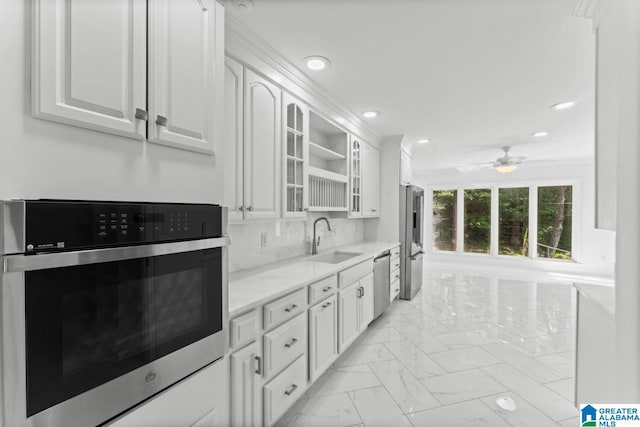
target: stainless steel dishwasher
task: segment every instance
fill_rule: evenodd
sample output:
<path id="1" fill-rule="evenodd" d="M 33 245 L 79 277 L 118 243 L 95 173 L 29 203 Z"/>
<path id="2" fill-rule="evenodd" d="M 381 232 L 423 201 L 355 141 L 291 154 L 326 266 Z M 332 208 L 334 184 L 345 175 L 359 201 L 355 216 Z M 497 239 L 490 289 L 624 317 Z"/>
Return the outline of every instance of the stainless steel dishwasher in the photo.
<path id="1" fill-rule="evenodd" d="M 390 303 L 390 252 L 387 251 L 374 259 L 374 319 L 377 318 L 386 310 Z"/>

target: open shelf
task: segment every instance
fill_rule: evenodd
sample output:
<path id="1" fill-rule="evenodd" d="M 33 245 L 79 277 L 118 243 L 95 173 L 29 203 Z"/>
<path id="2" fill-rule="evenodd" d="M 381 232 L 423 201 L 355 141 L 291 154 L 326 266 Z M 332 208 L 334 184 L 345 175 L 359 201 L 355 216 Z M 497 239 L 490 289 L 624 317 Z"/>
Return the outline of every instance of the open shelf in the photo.
<path id="1" fill-rule="evenodd" d="M 310 155 L 324 160 L 342 160 L 346 159 L 346 156 L 330 149 L 315 143 L 309 140 L 309 151 Z"/>
<path id="2" fill-rule="evenodd" d="M 309 166 L 308 171 L 309 175 L 327 179 L 333 181 L 337 182 L 348 183 L 348 176 L 323 169 L 311 166 Z"/>

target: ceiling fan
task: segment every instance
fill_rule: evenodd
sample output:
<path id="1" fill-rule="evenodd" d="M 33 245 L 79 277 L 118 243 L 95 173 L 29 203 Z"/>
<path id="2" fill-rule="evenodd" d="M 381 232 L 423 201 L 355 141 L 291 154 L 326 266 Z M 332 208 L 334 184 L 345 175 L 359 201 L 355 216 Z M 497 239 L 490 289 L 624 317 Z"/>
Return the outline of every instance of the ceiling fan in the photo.
<path id="1" fill-rule="evenodd" d="M 494 168 L 497 172 L 504 173 L 510 173 L 516 170 L 518 166 L 526 160 L 526 157 L 522 156 L 509 156 L 510 146 L 501 147 L 504 152 L 504 156 L 498 158 L 492 162 L 478 163 L 473 165 L 457 167 L 459 171 L 466 172 L 481 169 L 485 169 Z"/>

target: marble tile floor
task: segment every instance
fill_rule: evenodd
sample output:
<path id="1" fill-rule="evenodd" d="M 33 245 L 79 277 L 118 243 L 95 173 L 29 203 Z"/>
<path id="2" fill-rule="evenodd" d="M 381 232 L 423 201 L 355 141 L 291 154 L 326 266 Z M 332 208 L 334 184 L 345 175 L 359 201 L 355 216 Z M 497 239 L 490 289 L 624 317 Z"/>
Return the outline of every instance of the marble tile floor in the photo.
<path id="1" fill-rule="evenodd" d="M 395 301 L 382 317 L 373 322 L 359 338 L 278 422 L 277 426 L 408 426 L 577 426 L 578 412 L 573 403 L 574 385 L 576 296 L 572 286 L 549 277 L 532 281 L 501 277 L 500 270 L 476 276 L 468 271 L 456 272 L 445 266 L 437 268 L 430 266 L 425 269 L 423 289 L 412 301 Z M 511 413 L 498 406 L 495 399 L 506 395 L 515 401 L 517 409 Z"/>

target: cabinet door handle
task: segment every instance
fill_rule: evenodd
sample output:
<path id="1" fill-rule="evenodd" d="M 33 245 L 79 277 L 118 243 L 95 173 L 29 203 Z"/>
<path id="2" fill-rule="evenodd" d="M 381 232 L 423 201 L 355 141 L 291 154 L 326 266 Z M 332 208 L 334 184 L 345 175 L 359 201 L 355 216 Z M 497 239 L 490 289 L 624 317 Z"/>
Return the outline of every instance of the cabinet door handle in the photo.
<path id="1" fill-rule="evenodd" d="M 324 288 L 323 287 L 322 292 L 327 292 L 331 290 L 333 288 L 330 286 Z"/>
<path id="2" fill-rule="evenodd" d="M 255 356 L 256 366 L 255 374 L 262 375 L 262 368 L 261 357 L 259 356 Z"/>
<path id="3" fill-rule="evenodd" d="M 365 291 L 364 287 L 361 287 L 361 297 L 364 297 L 365 293 Z"/>
<path id="4" fill-rule="evenodd" d="M 286 308 L 285 307 L 285 311 L 289 313 L 290 312 L 292 312 L 295 308 L 299 307 L 295 304 L 291 305 L 290 307 Z"/>
<path id="5" fill-rule="evenodd" d="M 360 287 L 358 288 L 357 289 L 357 297 L 360 298 L 362 297 L 362 288 Z"/>
<path id="6" fill-rule="evenodd" d="M 332 303 L 330 302 L 328 302 L 324 304 L 323 303 L 322 308 L 325 308 L 331 305 Z"/>
<path id="7" fill-rule="evenodd" d="M 145 110 L 138 108 L 136 108 L 135 117 L 136 119 L 143 120 L 148 120 L 148 112 Z"/>
<path id="8" fill-rule="evenodd" d="M 168 121 L 166 117 L 159 115 L 158 115 L 155 123 L 159 126 L 167 126 Z"/>
<path id="9" fill-rule="evenodd" d="M 285 395 L 289 396 L 299 387 L 295 384 L 292 384 L 289 389 L 288 388 L 285 392 L 284 391 Z"/>
<path id="10" fill-rule="evenodd" d="M 251 211 L 253 211 L 253 206 L 250 206 L 246 208 L 246 210 Z"/>
<path id="11" fill-rule="evenodd" d="M 289 343 L 285 343 L 285 346 L 286 348 L 290 348 L 298 342 L 299 341 L 295 338 L 292 338 L 290 342 Z"/>

